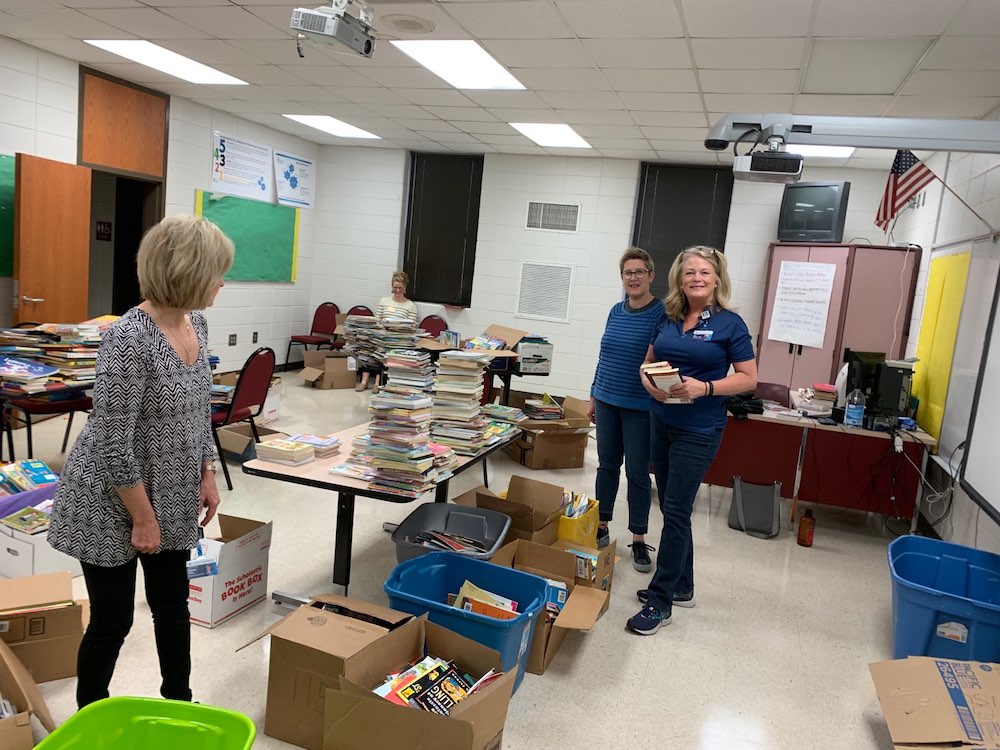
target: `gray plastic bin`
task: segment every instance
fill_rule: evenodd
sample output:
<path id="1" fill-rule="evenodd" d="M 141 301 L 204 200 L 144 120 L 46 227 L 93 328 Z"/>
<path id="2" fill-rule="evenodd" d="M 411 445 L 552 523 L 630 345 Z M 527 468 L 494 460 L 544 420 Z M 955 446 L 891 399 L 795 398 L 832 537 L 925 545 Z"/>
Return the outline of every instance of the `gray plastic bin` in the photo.
<path id="1" fill-rule="evenodd" d="M 503 542 L 510 524 L 510 517 L 500 512 L 480 508 L 459 506 L 446 503 L 429 502 L 421 505 L 402 521 L 392 534 L 392 539 L 396 546 L 397 562 L 401 563 L 412 558 L 437 550 L 408 540 L 420 532 L 429 530 L 459 534 L 482 542 L 489 548 L 484 552 L 461 552 L 466 556 L 487 560 L 491 558 Z"/>

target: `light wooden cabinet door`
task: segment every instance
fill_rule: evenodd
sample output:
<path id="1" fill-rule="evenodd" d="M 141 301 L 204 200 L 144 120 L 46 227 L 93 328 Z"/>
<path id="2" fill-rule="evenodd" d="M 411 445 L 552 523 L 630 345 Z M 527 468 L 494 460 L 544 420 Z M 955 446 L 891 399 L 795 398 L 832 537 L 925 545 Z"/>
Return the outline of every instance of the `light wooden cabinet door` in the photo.
<path id="1" fill-rule="evenodd" d="M 773 303 L 778 283 L 781 263 L 785 261 L 798 262 L 807 262 L 809 258 L 809 246 L 772 246 L 770 250 L 770 261 L 767 280 L 767 288 L 761 326 L 757 344 L 758 374 L 758 382 L 791 385 L 796 351 L 795 345 L 786 342 L 769 339 L 768 334 L 772 321 Z"/>

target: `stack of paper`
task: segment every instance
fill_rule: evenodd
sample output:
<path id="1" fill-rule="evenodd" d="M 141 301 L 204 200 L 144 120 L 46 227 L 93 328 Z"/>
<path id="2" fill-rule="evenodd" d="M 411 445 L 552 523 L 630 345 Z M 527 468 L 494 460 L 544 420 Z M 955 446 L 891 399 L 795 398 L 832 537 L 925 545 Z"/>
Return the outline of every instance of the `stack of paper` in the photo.
<path id="1" fill-rule="evenodd" d="M 460 455 L 474 455 L 487 446 L 489 422 L 482 415 L 483 374 L 490 360 L 489 354 L 465 350 L 444 352 L 439 356 L 437 372 L 434 383 L 432 435 L 435 442 L 450 446 Z"/>
<path id="2" fill-rule="evenodd" d="M 315 459 L 314 448 L 310 445 L 281 438 L 264 441 L 256 445 L 256 453 L 258 458 L 267 461 L 287 465 L 296 466 L 311 462 Z"/>
<path id="3" fill-rule="evenodd" d="M 350 355 L 356 358 L 359 368 L 366 368 L 373 369 L 379 366 L 380 362 L 376 355 L 376 346 L 374 338 L 380 327 L 378 320 L 374 316 L 348 315 L 344 323 L 345 351 Z"/>
<path id="4" fill-rule="evenodd" d="M 406 313 L 390 308 L 385 311 L 381 319 L 381 326 L 373 331 L 372 338 L 375 349 L 375 356 L 385 364 L 388 353 L 395 349 L 415 349 L 419 337 L 417 333 L 416 323 L 414 319 Z"/>
<path id="5" fill-rule="evenodd" d="M 370 480 L 370 487 L 409 498 L 415 498 L 433 487 L 437 478 L 433 455 L 429 447 L 432 398 L 422 393 L 398 393 L 384 390 L 370 399 L 369 408 L 372 417 L 369 427 L 368 453 L 374 473 Z"/>

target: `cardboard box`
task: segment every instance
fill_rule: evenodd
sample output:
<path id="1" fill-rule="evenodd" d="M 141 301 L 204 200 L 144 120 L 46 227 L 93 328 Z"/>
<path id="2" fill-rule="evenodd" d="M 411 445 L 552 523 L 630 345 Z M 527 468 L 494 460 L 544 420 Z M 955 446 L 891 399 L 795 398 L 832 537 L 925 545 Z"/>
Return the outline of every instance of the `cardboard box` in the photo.
<path id="1" fill-rule="evenodd" d="M 590 402 L 567 396 L 563 402 L 564 418 L 560 420 L 528 420 L 519 424 L 523 434 L 510 445 L 511 455 L 517 462 L 532 469 L 582 468 L 590 432 L 594 428 L 586 414 Z"/>
<path id="2" fill-rule="evenodd" d="M 88 613 L 86 601 L 73 601 L 72 579 L 69 573 L 57 572 L 35 576 L 0 580 L 0 640 L 4 641 L 25 667 L 36 683 L 76 676 L 76 658 Z"/>
<path id="3" fill-rule="evenodd" d="M 0 693 L 13 704 L 18 713 L 11 717 L 0 720 L 0 748 L 7 750 L 31 750 L 34 746 L 30 719 L 33 715 L 49 733 L 55 730 L 56 725 L 34 681 L 26 668 L 14 654 L 10 647 L 0 640 Z"/>
<path id="4" fill-rule="evenodd" d="M 524 571 L 564 584 L 568 593 L 560 613 L 553 623 L 544 614 L 540 614 L 527 664 L 527 670 L 534 674 L 543 674 L 551 662 L 569 631 L 589 632 L 608 607 L 609 592 L 591 587 L 577 586 L 575 581 L 576 556 L 563 550 L 523 541 L 515 541 L 505 545 L 491 558 L 491 562 Z"/>
<path id="5" fill-rule="evenodd" d="M 1000 704 L 1000 665 L 925 657 L 910 658 L 869 664 L 869 668 L 892 740 L 897 749 L 923 748 L 927 750 L 970 745 L 980 750 L 1000 747 L 1000 725 L 997 709 Z"/>
<path id="6" fill-rule="evenodd" d="M 189 606 L 191 622 L 211 629 L 267 597 L 268 559 L 273 527 L 272 522 L 262 522 L 219 514 L 220 538 L 203 541 L 202 546 L 204 554 L 215 555 L 218 561 L 218 574 L 189 580 Z"/>
<path id="7" fill-rule="evenodd" d="M 610 592 L 613 584 L 613 578 L 616 559 L 616 543 L 612 542 L 609 546 L 601 550 L 596 549 L 564 540 L 557 540 L 552 546 L 553 548 L 571 552 L 576 551 L 588 553 L 597 557 L 596 568 L 588 572 L 583 559 L 574 555 L 577 567 L 575 578 L 575 585 L 598 589 Z"/>
<path id="8" fill-rule="evenodd" d="M 430 622 L 423 616 L 412 620 L 374 644 L 372 648 L 377 674 L 373 679 L 358 681 L 345 674 L 340 680 L 340 690 L 327 690 L 323 750 L 398 750 L 402 746 L 416 750 L 499 750 L 516 671 L 508 672 L 476 694 L 458 703 L 447 716 L 395 704 L 374 695 L 371 690 L 384 681 L 386 674 L 396 671 L 427 654 L 452 661 L 476 678 L 501 666 L 500 654 L 483 645 Z"/>
<path id="9" fill-rule="evenodd" d="M 534 337 L 529 340 L 522 340 L 519 344 L 517 349 L 519 357 L 515 368 L 516 372 L 523 374 L 542 374 L 546 375 L 551 373 L 554 347 L 544 339 Z"/>
<path id="10" fill-rule="evenodd" d="M 485 329 L 482 335 L 489 336 L 505 341 L 506 348 L 500 350 L 482 349 L 474 346 L 474 351 L 488 351 L 494 355 L 488 367 L 489 371 L 504 371 L 512 369 L 518 357 L 515 350 L 517 345 L 528 332 L 503 326 L 492 324 Z M 466 342 L 462 342 L 463 348 Z"/>
<path id="11" fill-rule="evenodd" d="M 52 572 L 65 571 L 74 576 L 82 574 L 79 561 L 51 547 L 48 542 L 46 533 L 28 534 L 0 523 L 0 576 L 10 578 L 29 576 Z"/>
<path id="12" fill-rule="evenodd" d="M 599 523 L 599 504 L 597 500 L 591 499 L 586 510 L 582 515 L 575 518 L 570 518 L 563 515 L 558 518 L 557 538 L 585 546 L 589 548 L 597 548 L 597 531 Z"/>
<path id="13" fill-rule="evenodd" d="M 253 432 L 249 423 L 241 422 L 222 427 L 217 430 L 219 441 L 226 459 L 242 463 L 257 457 Z M 257 431 L 262 440 L 281 437 L 287 438 L 288 434 L 269 428 L 258 425 Z"/>
<path id="14" fill-rule="evenodd" d="M 354 388 L 356 377 L 355 367 L 346 353 L 327 350 L 316 352 L 312 351 L 306 352 L 307 358 L 307 365 L 299 374 L 305 386 L 321 389 L 348 388 Z"/>
<path id="15" fill-rule="evenodd" d="M 339 689 L 342 674 L 357 684 L 374 684 L 384 678 L 384 655 L 376 649 L 380 639 L 401 629 L 398 625 L 410 619 L 410 615 L 358 600 L 329 594 L 315 597 L 311 604 L 300 607 L 256 637 L 242 648 L 269 634 L 271 638 L 264 731 L 268 735 L 311 750 L 323 750 L 325 694 L 328 689 Z M 340 609 L 340 613 L 320 608 L 324 602 Z"/>
<path id="16" fill-rule="evenodd" d="M 510 516 L 511 523 L 507 536 L 508 540 L 521 539 L 550 544 L 557 538 L 557 520 L 562 510 L 562 487 L 521 476 L 512 476 L 504 500 L 484 487 L 479 487 L 454 499 L 455 504 L 470 505 L 500 512 Z"/>

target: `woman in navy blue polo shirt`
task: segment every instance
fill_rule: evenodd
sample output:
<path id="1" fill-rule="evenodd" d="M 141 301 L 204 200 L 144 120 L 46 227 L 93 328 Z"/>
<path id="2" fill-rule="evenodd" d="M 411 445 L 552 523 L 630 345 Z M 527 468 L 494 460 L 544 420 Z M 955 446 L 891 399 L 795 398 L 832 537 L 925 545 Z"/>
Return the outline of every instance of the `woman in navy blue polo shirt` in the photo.
<path id="1" fill-rule="evenodd" d="M 646 362 L 668 362 L 679 370 L 683 380 L 668 392 L 656 388 L 646 376 L 640 378 L 650 397 L 651 456 L 664 523 L 653 577 L 648 588 L 636 592 L 644 607 L 626 623 L 630 632 L 649 636 L 671 621 L 672 606 L 694 607 L 693 550 L 690 519 L 699 486 L 718 449 L 727 418 L 725 396 L 755 390 L 757 371 L 750 335 L 743 319 L 729 308 L 731 286 L 724 254 L 707 246 L 693 246 L 679 254 L 669 270 L 669 292 L 664 301 L 666 316 L 652 335 Z M 667 397 L 689 399 L 691 403 L 665 404 Z"/>

